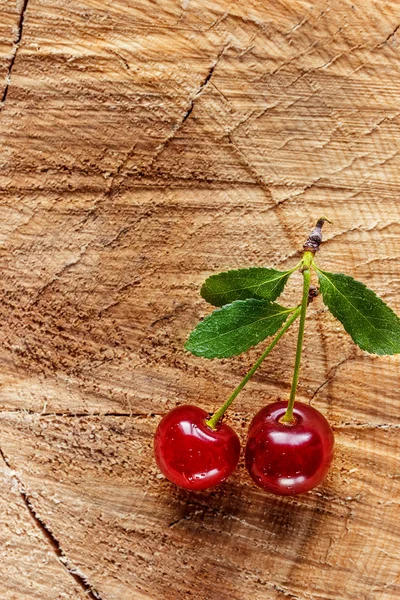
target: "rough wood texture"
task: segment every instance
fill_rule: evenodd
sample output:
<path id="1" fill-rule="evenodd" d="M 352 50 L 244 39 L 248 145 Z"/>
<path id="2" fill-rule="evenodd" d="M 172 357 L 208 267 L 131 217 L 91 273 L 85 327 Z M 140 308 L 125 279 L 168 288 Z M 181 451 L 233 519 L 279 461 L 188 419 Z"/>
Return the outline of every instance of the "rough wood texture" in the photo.
<path id="1" fill-rule="evenodd" d="M 242 465 L 226 485 L 208 492 L 189 495 L 159 477 L 152 458 L 152 434 L 161 415 L 178 403 L 192 402 L 211 410 L 225 398 L 259 354 L 259 349 L 231 360 L 209 362 L 186 354 L 182 345 L 191 327 L 209 310 L 198 294 L 200 283 L 212 272 L 248 264 L 291 266 L 315 218 L 326 213 L 332 220 L 320 258 L 326 267 L 354 274 L 400 312 L 400 152 L 400 4 L 396 1 L 259 1 L 235 2 L 116 0 L 109 2 L 56 0 L 0 1 L 0 182 L 1 302 L 0 445 L 2 456 L 0 597 L 7 600 L 99 597 L 103 600 L 287 600 L 393 600 L 400 596 L 399 437 L 398 357 L 376 358 L 359 352 L 318 300 L 310 309 L 299 396 L 325 413 L 336 430 L 337 449 L 334 467 L 322 487 L 298 499 L 278 499 L 262 493 L 251 484 Z M 244 438 L 250 416 L 269 400 L 287 397 L 294 357 L 295 332 L 291 332 L 240 396 L 230 418 Z"/>

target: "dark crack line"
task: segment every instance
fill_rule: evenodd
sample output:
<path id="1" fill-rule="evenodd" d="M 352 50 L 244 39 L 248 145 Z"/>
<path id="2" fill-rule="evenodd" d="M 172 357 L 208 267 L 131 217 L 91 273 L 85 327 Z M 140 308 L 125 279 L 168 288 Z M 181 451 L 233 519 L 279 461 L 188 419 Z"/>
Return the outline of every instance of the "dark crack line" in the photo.
<path id="1" fill-rule="evenodd" d="M 179 129 L 185 122 L 190 116 L 193 110 L 196 100 L 201 94 L 207 85 L 210 81 L 219 62 L 226 49 L 229 45 L 228 42 L 222 49 L 219 53 L 216 59 L 210 68 L 206 76 L 195 95 L 191 98 L 189 106 L 180 123 Z"/>
<path id="2" fill-rule="evenodd" d="M 14 471 L 13 476 L 17 481 L 19 485 L 19 491 L 21 498 L 35 523 L 40 530 L 58 558 L 60 563 L 82 589 L 87 597 L 93 600 L 101 600 L 101 598 L 97 591 L 90 586 L 83 576 L 79 574 L 70 567 L 68 565 L 69 561 L 59 542 L 48 527 L 37 514 L 32 505 L 28 495 L 22 482 L 15 474 L 15 470 L 11 466 L 2 449 L 0 447 L 0 455 L 4 462 L 10 470 Z"/>
<path id="3" fill-rule="evenodd" d="M 156 319 L 152 322 L 150 323 L 149 327 L 153 328 L 155 325 L 161 322 L 166 321 L 176 316 L 180 311 L 185 309 L 189 307 L 189 304 L 185 302 L 180 302 L 182 303 L 177 304 L 170 313 L 164 315 Z"/>
<path id="4" fill-rule="evenodd" d="M 222 48 L 218 54 L 214 62 L 209 69 L 204 79 L 195 93 L 189 101 L 189 105 L 181 120 L 177 123 L 169 136 L 163 142 L 151 159 L 150 163 L 141 170 L 139 174 L 141 176 L 145 175 L 145 173 L 150 171 L 156 161 L 176 136 L 192 113 L 197 99 L 202 93 L 210 81 L 214 73 L 216 68 L 225 52 L 230 47 L 230 42 L 227 42 Z"/>
<path id="5" fill-rule="evenodd" d="M 114 50 L 110 50 L 111 53 L 115 55 L 118 59 L 120 61 L 121 61 L 124 66 L 126 70 L 131 71 L 130 66 L 127 60 L 120 54 Z"/>
<path id="6" fill-rule="evenodd" d="M 83 227 L 93 215 L 95 215 L 96 211 L 102 203 L 113 197 L 113 195 L 115 192 L 115 182 L 117 178 L 124 169 L 126 165 L 129 161 L 137 145 L 136 141 L 127 152 L 114 171 L 111 175 L 109 181 L 108 187 L 94 203 L 92 207 L 87 213 L 85 218 L 82 223 Z"/>
<path id="7" fill-rule="evenodd" d="M 298 596 L 291 593 L 290 591 L 283 587 L 273 583 L 272 588 L 275 590 L 279 593 L 283 595 L 291 600 L 300 600 L 302 599 Z"/>
<path id="8" fill-rule="evenodd" d="M 79 263 L 88 250 L 89 244 L 87 244 L 81 247 L 81 251 L 77 258 L 72 259 L 61 267 L 53 276 L 53 277 L 40 288 L 37 293 L 36 296 L 29 305 L 29 309 L 35 306 L 46 291 L 46 290 L 59 280 L 62 275 L 67 272 L 72 268 Z"/>
<path id="9" fill-rule="evenodd" d="M 223 46 L 214 62 L 211 66 L 205 78 L 196 92 L 190 100 L 188 108 L 179 122 L 175 126 L 170 134 L 159 147 L 151 159 L 149 164 L 143 167 L 138 173 L 139 178 L 142 178 L 152 167 L 157 159 L 170 143 L 182 127 L 193 111 L 196 100 L 199 97 L 210 81 L 218 64 L 224 53 L 231 43 L 229 42 Z M 131 149 L 127 153 L 122 161 L 112 176 L 110 186 L 105 194 L 105 198 L 112 196 L 114 192 L 114 185 L 118 177 L 123 175 L 126 167 L 132 156 L 137 144 L 135 143 Z M 90 211 L 92 215 L 97 207 L 97 205 Z"/>
<path id="10" fill-rule="evenodd" d="M 381 47 L 388 43 L 396 34 L 400 28 L 400 24 L 396 26 L 396 27 L 385 39 L 379 46 L 380 47 Z"/>
<path id="11" fill-rule="evenodd" d="M 265 212 L 273 211 L 280 224 L 281 228 L 287 235 L 291 243 L 295 245 L 294 241 L 289 228 L 286 226 L 284 221 L 277 211 L 279 207 L 286 202 L 290 201 L 293 196 L 288 196 L 288 197 L 276 202 L 271 191 L 272 183 L 267 183 L 262 175 L 247 157 L 245 153 L 240 148 L 236 143 L 231 133 L 227 133 L 226 137 L 230 145 L 240 159 L 243 165 L 253 176 L 255 184 L 259 186 L 264 191 L 265 195 L 272 204 L 266 207 Z M 269 166 L 275 174 L 277 173 L 269 161 Z"/>
<path id="12" fill-rule="evenodd" d="M 161 416 L 161 413 L 135 413 L 131 412 L 127 413 L 115 412 L 92 412 L 94 413 L 86 412 L 52 412 L 54 411 L 42 412 L 25 409 L 10 410 L 6 409 L 0 410 L 0 414 L 16 414 L 33 416 L 34 415 L 42 417 L 56 417 L 79 418 L 104 417 L 142 418 L 153 418 L 157 416 Z"/>
<path id="13" fill-rule="evenodd" d="M 0 103 L 0 111 L 4 108 L 5 102 L 7 97 L 11 79 L 11 74 L 13 69 L 20 45 L 23 33 L 24 23 L 25 14 L 29 0 L 24 0 L 18 23 L 18 28 L 16 37 L 14 41 L 14 48 L 12 53 L 11 58 L 6 77 L 6 83 L 5 87 Z"/>
<path id="14" fill-rule="evenodd" d="M 379 221 L 377 221 L 370 227 L 365 228 L 365 227 L 355 225 L 355 226 L 333 235 L 331 237 L 324 240 L 324 245 L 342 236 L 346 236 L 349 234 L 354 232 L 367 233 L 371 231 L 376 232 L 381 232 L 386 229 L 389 229 L 394 226 L 398 225 L 398 220 L 394 220 L 377 227 L 382 223 Z"/>
<path id="15" fill-rule="evenodd" d="M 181 517 L 173 521 L 168 524 L 168 528 L 172 528 L 173 527 L 179 523 L 183 521 L 189 520 L 190 519 L 192 515 L 187 515 L 183 517 Z"/>
<path id="16" fill-rule="evenodd" d="M 396 431 L 400 429 L 400 423 L 371 423 L 349 422 L 340 422 L 342 423 L 333 424 L 333 429 L 336 430 L 352 429 L 369 430 L 374 430 L 378 429 L 387 430 L 396 430 Z"/>
<path id="17" fill-rule="evenodd" d="M 240 158 L 242 163 L 249 173 L 251 173 L 254 179 L 254 182 L 264 190 L 268 195 L 270 200 L 273 200 L 271 191 L 270 186 L 265 180 L 263 176 L 249 160 L 246 155 L 237 144 L 232 136 L 230 132 L 225 136 L 226 137 L 230 145 L 234 148 L 235 152 Z M 278 204 L 274 203 L 272 206 L 268 207 L 269 210 L 274 210 Z"/>
<path id="18" fill-rule="evenodd" d="M 336 375 L 338 370 L 341 366 L 347 362 L 354 360 L 358 355 L 355 349 L 350 355 L 346 357 L 336 364 L 331 367 L 328 373 L 328 377 L 324 382 L 319 385 L 313 393 L 309 401 L 311 403 L 319 392 L 322 389 L 333 380 Z"/>

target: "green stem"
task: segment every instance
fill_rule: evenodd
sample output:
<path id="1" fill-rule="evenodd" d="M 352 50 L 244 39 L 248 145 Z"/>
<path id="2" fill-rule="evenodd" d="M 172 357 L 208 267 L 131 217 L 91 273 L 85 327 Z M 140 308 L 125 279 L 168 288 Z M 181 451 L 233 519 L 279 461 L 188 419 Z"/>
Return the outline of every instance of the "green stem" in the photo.
<path id="1" fill-rule="evenodd" d="M 299 376 L 303 343 L 304 335 L 306 314 L 309 298 L 309 289 L 311 278 L 311 273 L 310 269 L 313 259 L 313 253 L 309 251 L 305 251 L 303 258 L 303 265 L 302 269 L 303 275 L 303 290 L 298 337 L 297 343 L 295 364 L 290 395 L 287 410 L 281 421 L 288 424 L 293 423 L 293 412 Z"/>
<path id="2" fill-rule="evenodd" d="M 222 418 L 229 407 L 240 392 L 275 346 L 284 334 L 298 317 L 301 313 L 301 308 L 300 306 L 295 309 L 290 317 L 274 338 L 272 341 L 243 379 L 225 403 L 214 414 L 206 423 L 211 429 L 216 429 L 218 423 Z"/>

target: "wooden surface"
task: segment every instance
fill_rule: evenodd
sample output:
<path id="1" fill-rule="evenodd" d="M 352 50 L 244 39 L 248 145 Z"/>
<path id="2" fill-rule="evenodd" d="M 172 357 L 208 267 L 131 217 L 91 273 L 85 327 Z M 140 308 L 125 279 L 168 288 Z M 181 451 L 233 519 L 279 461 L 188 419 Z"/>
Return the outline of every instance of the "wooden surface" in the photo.
<path id="1" fill-rule="evenodd" d="M 328 269 L 348 272 L 374 289 L 400 312 L 400 4 L 396 1 L 282 0 L 236 2 L 120 0 L 97 2 L 93 0 L 0 0 L 0 173 L 1 325 L 0 420 L 1 475 L 0 500 L 0 597 L 5 600 L 39 599 L 164 600 L 391 600 L 400 598 L 399 358 L 377 358 L 358 351 L 318 299 L 310 309 L 298 398 L 319 408 L 334 426 L 337 443 L 334 465 L 323 486 L 300 498 L 282 499 L 266 495 L 252 484 L 242 464 L 224 486 L 194 495 L 175 488 L 159 475 L 152 458 L 152 436 L 161 415 L 178 404 L 190 402 L 212 411 L 237 384 L 261 350 L 228 360 L 210 362 L 184 353 L 183 344 L 191 328 L 209 309 L 199 296 L 200 283 L 213 272 L 245 265 L 291 266 L 316 218 L 325 213 L 333 222 L 318 260 Z M 250 417 L 267 402 L 288 396 L 296 339 L 294 330 L 287 336 L 238 399 L 229 418 L 244 439 Z"/>

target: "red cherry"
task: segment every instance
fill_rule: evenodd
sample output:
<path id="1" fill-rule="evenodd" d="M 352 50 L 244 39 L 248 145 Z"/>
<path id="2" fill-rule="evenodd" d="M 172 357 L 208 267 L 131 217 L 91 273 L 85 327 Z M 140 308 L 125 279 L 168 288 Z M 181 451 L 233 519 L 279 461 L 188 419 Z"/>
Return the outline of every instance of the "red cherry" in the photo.
<path id="1" fill-rule="evenodd" d="M 154 443 L 155 458 L 160 469 L 167 479 L 179 486 L 192 490 L 201 490 L 217 485 L 225 480 L 233 471 L 237 465 L 240 453 L 240 442 L 238 437 L 231 427 L 223 423 L 218 425 L 216 430 L 212 429 L 205 423 L 209 416 L 207 412 L 198 407 L 189 405 L 184 405 L 174 409 L 164 416 L 157 428 Z"/>
<path id="2" fill-rule="evenodd" d="M 332 430 L 327 420 L 319 411 L 308 405 L 296 402 L 293 413 L 295 420 L 293 424 L 287 424 L 280 422 L 287 409 L 287 403 L 280 401 L 266 406 L 257 413 L 250 424 L 246 449 L 246 466 L 255 483 L 267 491 L 279 495 L 292 495 L 304 493 L 318 485 L 326 475 L 333 458 L 334 438 Z"/>

